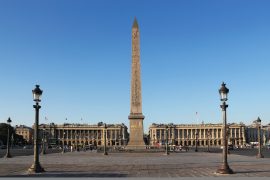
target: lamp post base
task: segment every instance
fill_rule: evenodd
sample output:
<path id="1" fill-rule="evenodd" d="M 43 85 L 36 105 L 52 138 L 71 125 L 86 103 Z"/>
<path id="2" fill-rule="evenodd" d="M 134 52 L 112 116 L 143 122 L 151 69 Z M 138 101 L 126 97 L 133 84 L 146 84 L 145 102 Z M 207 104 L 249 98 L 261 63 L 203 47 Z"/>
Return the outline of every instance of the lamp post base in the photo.
<path id="1" fill-rule="evenodd" d="M 108 155 L 108 153 L 106 152 L 104 152 L 104 155 Z"/>
<path id="2" fill-rule="evenodd" d="M 30 174 L 34 173 L 38 173 L 45 172 L 44 167 L 43 169 L 39 163 L 34 164 L 36 163 L 34 163 L 28 170 L 28 171 Z"/>
<path id="3" fill-rule="evenodd" d="M 13 157 L 9 154 L 7 154 L 6 153 L 5 158 L 11 158 Z"/>
<path id="4" fill-rule="evenodd" d="M 233 174 L 234 173 L 232 169 L 229 169 L 231 168 L 227 165 L 222 165 L 216 172 L 216 173 L 223 174 Z"/>
<path id="5" fill-rule="evenodd" d="M 257 158 L 263 158 L 265 157 L 261 154 L 257 154 L 256 157 Z"/>
<path id="6" fill-rule="evenodd" d="M 198 152 L 198 149 L 195 149 L 195 152 Z"/>

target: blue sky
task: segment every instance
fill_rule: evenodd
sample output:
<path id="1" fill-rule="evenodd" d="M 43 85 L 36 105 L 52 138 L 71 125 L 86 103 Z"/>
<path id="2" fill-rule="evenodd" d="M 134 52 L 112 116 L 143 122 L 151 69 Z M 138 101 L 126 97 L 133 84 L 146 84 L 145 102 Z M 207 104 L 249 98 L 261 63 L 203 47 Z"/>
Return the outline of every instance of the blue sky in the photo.
<path id="1" fill-rule="evenodd" d="M 207 123 L 222 123 L 218 90 L 223 80 L 230 90 L 228 104 L 228 122 L 243 122 L 248 125 L 260 115 L 263 124 L 269 123 L 270 115 L 270 87 L 269 83 L 270 51 L 270 1 L 233 0 L 221 1 L 187 1 L 156 1 L 152 0 L 144 1 L 109 0 L 85 1 L 55 0 L 38 1 L 0 0 L 0 120 L 5 123 L 9 115 L 14 124 L 24 124 L 30 126 L 34 123 L 34 113 L 32 95 L 31 91 L 36 84 L 40 84 L 43 94 L 40 113 L 40 123 L 48 122 L 63 123 L 67 117 L 68 123 L 96 123 L 102 121 L 108 123 L 124 123 L 129 126 L 131 62 L 131 28 L 135 15 L 138 20 L 141 38 L 141 64 L 143 111 L 145 117 L 144 124 L 145 132 L 151 123 L 197 123 L 203 121 Z"/>

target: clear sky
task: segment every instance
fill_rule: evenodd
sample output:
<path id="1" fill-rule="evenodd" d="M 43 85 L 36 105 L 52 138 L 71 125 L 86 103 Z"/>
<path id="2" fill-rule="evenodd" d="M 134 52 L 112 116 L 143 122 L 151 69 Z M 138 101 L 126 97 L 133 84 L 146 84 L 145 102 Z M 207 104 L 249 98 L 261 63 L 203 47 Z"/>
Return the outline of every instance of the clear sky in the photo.
<path id="1" fill-rule="evenodd" d="M 131 63 L 131 28 L 135 15 L 138 20 L 141 38 L 141 65 L 143 112 L 145 116 L 144 124 L 145 132 L 151 123 L 197 123 L 203 121 L 207 123 L 218 123 L 222 122 L 218 90 L 223 80 L 230 90 L 228 104 L 228 122 L 243 122 L 248 125 L 259 116 L 262 120 L 262 124 L 270 123 L 270 87 L 269 83 L 270 73 L 270 1 L 238 0 L 215 1 L 187 0 L 183 1 L 177 0 L 160 1 L 156 0 L 138 1 L 118 0 L 114 1 L 108 0 L 77 0 L 47 0 L 42 1 L 0 0 L 0 121 L 5 122 L 10 115 L 14 125 L 24 124 L 30 126 L 34 123 L 34 113 L 32 95 L 32 90 L 36 84 L 40 84 L 43 94 L 40 112 L 40 123 L 63 123 L 67 117 L 67 123 L 87 123 L 92 124 L 102 121 L 108 123 L 125 123 L 129 128 Z"/>

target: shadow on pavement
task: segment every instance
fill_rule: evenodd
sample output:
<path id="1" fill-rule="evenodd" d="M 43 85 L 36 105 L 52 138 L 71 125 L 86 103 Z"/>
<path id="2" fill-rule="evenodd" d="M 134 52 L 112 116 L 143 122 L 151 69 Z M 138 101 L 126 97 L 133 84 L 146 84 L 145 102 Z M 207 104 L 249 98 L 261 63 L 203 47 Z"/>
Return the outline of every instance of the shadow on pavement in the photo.
<path id="1" fill-rule="evenodd" d="M 40 173 L 34 174 L 16 175 L 0 176 L 1 177 L 127 177 L 128 175 L 129 174 L 119 173 L 86 173 L 79 171 L 63 171 L 59 172 L 55 171 L 51 171 L 49 172 Z"/>
<path id="2" fill-rule="evenodd" d="M 248 173 L 265 173 L 270 172 L 270 171 L 260 171 L 262 170 L 257 171 L 253 170 L 255 171 L 249 170 L 247 171 L 234 171 L 235 174 Z"/>

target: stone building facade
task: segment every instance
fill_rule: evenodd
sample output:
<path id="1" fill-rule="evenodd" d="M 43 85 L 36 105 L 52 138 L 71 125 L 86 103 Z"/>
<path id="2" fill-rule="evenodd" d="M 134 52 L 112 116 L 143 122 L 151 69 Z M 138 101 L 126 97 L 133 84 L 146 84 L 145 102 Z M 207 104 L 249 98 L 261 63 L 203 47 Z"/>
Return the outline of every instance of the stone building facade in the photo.
<path id="1" fill-rule="evenodd" d="M 149 129 L 150 139 L 150 146 L 161 146 L 165 144 L 167 137 L 168 133 L 168 143 L 171 145 L 182 145 L 195 146 L 196 140 L 197 140 L 199 146 L 207 146 L 209 142 L 210 146 L 222 146 L 222 124 L 178 124 L 180 125 L 172 124 L 152 124 Z M 234 124 L 228 124 L 228 143 L 235 145 L 243 145 L 246 143 L 245 128 L 245 124 L 238 124 L 232 123 Z M 168 132 L 166 132 L 166 125 L 168 128 Z M 197 133 L 197 138 L 195 137 Z"/>
<path id="2" fill-rule="evenodd" d="M 32 144 L 33 142 L 33 129 L 24 125 L 18 125 L 20 126 L 15 126 L 15 133 L 19 135 L 23 136 L 23 137 L 27 142 L 28 144 Z"/>
<path id="3" fill-rule="evenodd" d="M 55 123 L 47 124 L 40 124 L 40 128 L 41 132 L 40 137 L 44 133 L 49 144 L 62 145 L 64 140 L 64 145 L 71 146 L 71 145 L 75 146 L 79 145 L 81 146 L 88 145 L 103 146 L 104 144 L 105 134 L 107 134 L 106 138 L 106 142 L 107 146 L 126 146 L 128 139 L 127 127 L 123 124 L 106 124 L 106 130 L 104 124 L 101 122 L 95 125 L 81 124 L 53 124 Z"/>
<path id="4" fill-rule="evenodd" d="M 247 143 L 252 144 L 254 143 L 255 145 L 258 141 L 258 127 L 256 123 L 255 124 L 255 120 L 251 125 L 247 126 L 246 129 Z M 261 139 L 261 144 L 264 145 L 270 144 L 270 124 L 266 124 L 268 125 L 262 125 L 260 130 L 261 136 L 260 135 Z"/>

